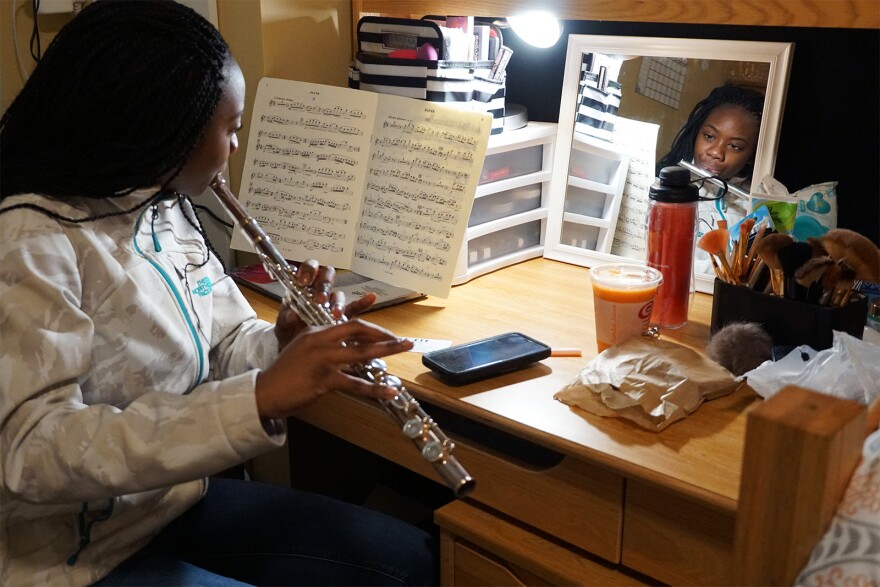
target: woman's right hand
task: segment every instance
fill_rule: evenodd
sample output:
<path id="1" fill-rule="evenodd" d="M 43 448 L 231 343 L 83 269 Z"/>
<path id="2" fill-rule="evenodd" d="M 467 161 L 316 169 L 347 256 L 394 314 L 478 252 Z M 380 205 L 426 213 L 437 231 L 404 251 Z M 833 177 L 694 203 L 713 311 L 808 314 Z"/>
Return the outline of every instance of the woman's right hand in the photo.
<path id="1" fill-rule="evenodd" d="M 384 328 L 356 319 L 340 324 L 307 328 L 301 332 L 286 345 L 272 366 L 257 375 L 255 392 L 258 412 L 261 418 L 286 418 L 298 409 L 330 391 L 339 391 L 380 399 L 390 399 L 397 391 L 384 385 L 371 383 L 348 372 L 350 365 L 365 363 L 371 359 L 383 357 L 412 349 L 412 341 L 398 338 Z"/>

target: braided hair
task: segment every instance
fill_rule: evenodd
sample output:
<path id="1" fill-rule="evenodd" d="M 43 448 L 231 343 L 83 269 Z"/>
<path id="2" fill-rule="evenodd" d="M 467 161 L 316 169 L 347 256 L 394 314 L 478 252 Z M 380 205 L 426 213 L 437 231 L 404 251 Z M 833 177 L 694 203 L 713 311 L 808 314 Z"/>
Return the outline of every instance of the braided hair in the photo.
<path id="1" fill-rule="evenodd" d="M 725 105 L 732 105 L 741 107 L 753 115 L 759 128 L 761 124 L 764 102 L 764 96 L 759 92 L 745 87 L 727 84 L 712 90 L 706 98 L 696 104 L 688 119 L 679 131 L 673 141 L 670 152 L 660 159 L 656 168 L 657 176 L 663 167 L 678 165 L 681 160 L 690 161 L 694 158 L 694 148 L 696 139 L 707 118 L 715 108 Z"/>
<path id="2" fill-rule="evenodd" d="M 58 33 L 22 90 L 0 120 L 0 200 L 19 193 L 37 193 L 61 199 L 77 196 L 98 199 L 119 197 L 166 179 L 165 186 L 178 174 L 205 131 L 222 95 L 225 65 L 231 60 L 228 46 L 215 27 L 191 9 L 172 0 L 102 0 L 89 5 Z"/>

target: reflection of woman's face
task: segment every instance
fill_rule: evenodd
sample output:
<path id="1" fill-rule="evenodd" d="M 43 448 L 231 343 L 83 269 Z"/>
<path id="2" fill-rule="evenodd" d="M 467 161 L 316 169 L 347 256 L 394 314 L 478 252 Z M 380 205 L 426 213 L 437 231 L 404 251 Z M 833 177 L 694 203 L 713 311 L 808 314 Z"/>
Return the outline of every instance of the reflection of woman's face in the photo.
<path id="1" fill-rule="evenodd" d="M 740 106 L 728 104 L 716 107 L 707 117 L 696 138 L 694 148 L 694 161 L 701 168 L 724 179 L 734 177 L 746 164 L 752 160 L 756 150 L 759 133 L 759 126 L 755 116 Z"/>

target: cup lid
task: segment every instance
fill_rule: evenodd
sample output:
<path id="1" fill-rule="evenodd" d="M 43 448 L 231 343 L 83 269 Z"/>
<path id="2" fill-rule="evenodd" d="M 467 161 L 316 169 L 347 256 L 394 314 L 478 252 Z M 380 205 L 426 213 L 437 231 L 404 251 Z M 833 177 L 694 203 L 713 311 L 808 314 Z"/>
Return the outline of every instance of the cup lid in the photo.
<path id="1" fill-rule="evenodd" d="M 629 264 L 608 264 L 594 267 L 589 270 L 590 277 L 594 282 L 619 289 L 640 289 L 658 286 L 662 282 L 663 276 L 659 270 L 645 265 Z"/>

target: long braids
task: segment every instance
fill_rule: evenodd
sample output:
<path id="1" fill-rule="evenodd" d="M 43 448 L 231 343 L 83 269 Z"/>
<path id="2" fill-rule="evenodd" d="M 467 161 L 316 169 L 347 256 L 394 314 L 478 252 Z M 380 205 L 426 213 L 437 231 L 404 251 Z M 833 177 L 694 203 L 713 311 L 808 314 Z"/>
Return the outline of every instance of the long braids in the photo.
<path id="1" fill-rule="evenodd" d="M 19 193 L 39 193 L 63 200 L 74 196 L 99 199 L 123 196 L 166 178 L 166 185 L 179 172 L 205 130 L 219 101 L 229 50 L 216 28 L 192 10 L 170 0 L 103 0 L 90 5 L 59 32 L 25 86 L 0 120 L 0 200 Z"/>
<path id="2" fill-rule="evenodd" d="M 695 141 L 708 116 L 716 107 L 724 105 L 735 105 L 743 108 L 754 116 L 759 128 L 761 123 L 764 103 L 764 96 L 759 92 L 745 87 L 729 84 L 714 88 L 707 97 L 695 105 L 686 122 L 679 131 L 673 141 L 671 149 L 657 164 L 656 171 L 657 176 L 663 167 L 677 165 L 681 160 L 689 161 L 693 160 Z"/>

